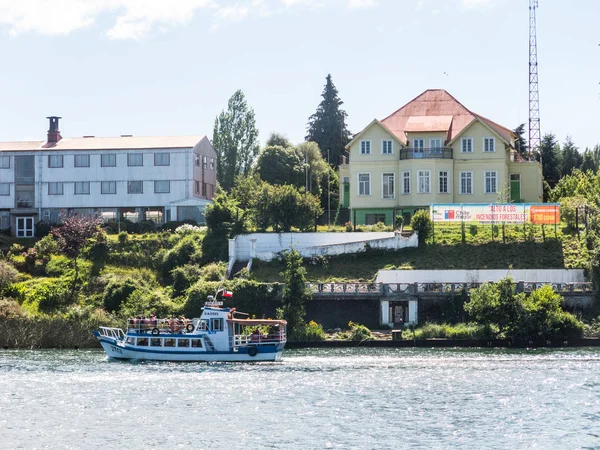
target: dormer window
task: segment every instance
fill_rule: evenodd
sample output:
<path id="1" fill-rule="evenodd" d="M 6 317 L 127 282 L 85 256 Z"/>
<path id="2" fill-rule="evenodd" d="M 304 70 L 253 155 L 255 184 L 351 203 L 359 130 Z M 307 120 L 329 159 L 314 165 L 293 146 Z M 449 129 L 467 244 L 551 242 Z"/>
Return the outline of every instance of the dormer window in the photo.
<path id="1" fill-rule="evenodd" d="M 364 155 L 370 155 L 371 153 L 371 141 L 367 140 L 364 140 L 360 141 L 360 153 Z"/>

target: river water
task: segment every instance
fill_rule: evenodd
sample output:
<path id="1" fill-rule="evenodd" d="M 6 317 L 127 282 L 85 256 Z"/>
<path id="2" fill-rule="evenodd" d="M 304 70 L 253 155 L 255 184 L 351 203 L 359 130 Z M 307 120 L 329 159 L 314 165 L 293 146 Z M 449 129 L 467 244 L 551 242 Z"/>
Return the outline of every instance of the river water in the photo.
<path id="1" fill-rule="evenodd" d="M 395 448 L 600 448 L 600 349 L 552 350 L 359 349 L 311 349 L 286 351 L 283 363 L 231 364 L 132 362 L 108 361 L 101 351 L 34 351 L 0 350 L 0 448 L 142 449 L 153 448 L 183 449 L 326 448 L 388 449 Z"/>

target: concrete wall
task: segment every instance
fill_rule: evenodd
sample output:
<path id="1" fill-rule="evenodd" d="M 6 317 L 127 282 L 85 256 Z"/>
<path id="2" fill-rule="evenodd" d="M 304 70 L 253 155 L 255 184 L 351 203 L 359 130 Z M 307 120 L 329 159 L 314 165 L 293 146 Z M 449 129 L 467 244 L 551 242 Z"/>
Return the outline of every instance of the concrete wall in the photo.
<path id="1" fill-rule="evenodd" d="M 514 281 L 537 282 L 554 282 L 558 283 L 581 282 L 585 281 L 583 269 L 533 269 L 515 270 L 505 269 L 503 270 L 380 270 L 377 275 L 376 282 L 387 283 L 449 283 L 453 282 L 458 283 L 469 283 L 486 282 L 491 281 L 496 282 L 508 276 L 512 277 Z"/>
<path id="2" fill-rule="evenodd" d="M 418 243 L 416 234 L 407 239 L 393 232 L 358 232 L 356 233 L 257 233 L 236 236 L 235 241 L 229 248 L 229 258 L 241 261 L 250 260 L 253 256 L 264 261 L 268 261 L 276 257 L 278 253 L 292 249 L 299 251 L 302 256 L 307 257 L 319 255 L 335 255 L 363 251 L 367 242 L 373 248 L 398 249 L 408 247 L 417 247 Z M 252 256 L 252 240 L 255 240 L 255 254 Z"/>

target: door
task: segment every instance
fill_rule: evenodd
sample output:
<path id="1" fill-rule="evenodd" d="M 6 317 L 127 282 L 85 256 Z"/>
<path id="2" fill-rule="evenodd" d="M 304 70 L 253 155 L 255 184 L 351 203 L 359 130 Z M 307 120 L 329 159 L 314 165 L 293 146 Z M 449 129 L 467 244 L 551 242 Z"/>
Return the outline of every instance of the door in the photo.
<path id="1" fill-rule="evenodd" d="M 26 237 L 34 237 L 34 221 L 33 217 L 16 217 L 16 236 L 21 238 Z"/>
<path id="2" fill-rule="evenodd" d="M 390 320 L 395 324 L 402 325 L 407 322 L 407 313 L 408 307 L 406 302 L 390 302 Z"/>
<path id="3" fill-rule="evenodd" d="M 431 140 L 430 138 L 430 143 L 429 148 L 430 146 L 430 152 L 433 154 L 441 154 L 442 150 L 442 140 L 438 138 L 432 138 Z"/>
<path id="4" fill-rule="evenodd" d="M 414 158 L 423 158 L 424 156 L 424 139 L 413 139 L 413 152 Z"/>
<path id="5" fill-rule="evenodd" d="M 521 195 L 521 181 L 520 174 L 510 174 L 510 190 L 511 202 L 516 203 L 522 202 Z"/>

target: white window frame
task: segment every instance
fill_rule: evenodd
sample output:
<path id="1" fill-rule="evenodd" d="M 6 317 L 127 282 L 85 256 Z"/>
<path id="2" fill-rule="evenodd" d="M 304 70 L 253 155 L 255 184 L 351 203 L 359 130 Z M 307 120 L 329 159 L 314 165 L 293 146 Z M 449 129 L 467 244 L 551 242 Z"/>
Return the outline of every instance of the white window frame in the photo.
<path id="1" fill-rule="evenodd" d="M 90 195 L 90 182 L 88 181 L 85 181 L 81 182 L 74 182 L 74 195 Z M 83 189 L 79 189 L 81 191 L 79 192 L 78 192 L 78 187 L 82 188 Z M 84 191 L 86 191 L 85 187 L 87 186 L 87 192 Z"/>
<path id="2" fill-rule="evenodd" d="M 127 186 L 127 193 L 130 194 L 143 194 L 143 181 L 139 180 L 131 180 L 133 181 L 128 181 Z M 132 184 L 133 183 L 140 183 L 141 189 L 139 192 L 132 192 L 131 188 Z"/>
<path id="3" fill-rule="evenodd" d="M 6 182 L 2 182 L 0 185 L 1 188 L 5 189 L 5 191 L 0 190 L 0 196 L 10 196 L 10 185 L 11 183 Z"/>
<path id="4" fill-rule="evenodd" d="M 106 153 L 101 155 L 101 167 L 116 167 L 116 154 L 114 153 Z M 107 160 L 105 164 L 105 156 L 108 161 Z M 109 163 L 112 162 L 112 164 Z"/>
<path id="5" fill-rule="evenodd" d="M 381 141 L 381 154 L 388 155 L 392 155 L 393 153 L 393 140 L 389 139 L 385 139 Z"/>
<path id="6" fill-rule="evenodd" d="M 431 170 L 427 169 L 417 169 L 417 182 L 418 180 L 417 187 L 417 192 L 420 194 L 431 194 Z M 423 190 L 422 187 L 421 178 L 426 176 L 427 182 L 426 190 Z"/>
<path id="7" fill-rule="evenodd" d="M 127 156 L 127 164 L 128 166 L 139 167 L 143 166 L 143 153 L 128 153 Z M 134 156 L 136 157 L 140 157 L 141 159 L 141 164 L 134 164 L 133 165 L 132 160 Z"/>
<path id="8" fill-rule="evenodd" d="M 101 184 L 101 194 L 110 195 L 116 194 L 117 190 L 116 181 L 102 181 Z"/>
<path id="9" fill-rule="evenodd" d="M 402 194 L 405 195 L 409 195 L 411 192 L 411 176 L 410 171 L 406 170 L 402 172 Z M 406 189 L 407 185 L 406 183 L 408 179 L 408 189 Z"/>
<path id="10" fill-rule="evenodd" d="M 370 172 L 368 173 L 358 173 L 357 176 L 358 181 L 357 185 L 358 189 L 358 196 L 371 196 L 371 174 Z M 361 194 L 361 183 L 365 183 L 365 182 L 360 180 L 362 174 L 368 176 L 368 181 L 366 181 L 367 184 L 366 184 L 368 192 L 364 193 Z"/>
<path id="11" fill-rule="evenodd" d="M 213 171 L 215 170 L 215 160 L 214 158 L 210 158 L 209 167 L 210 170 Z"/>
<path id="12" fill-rule="evenodd" d="M 10 155 L 1 155 L 0 158 L 0 169 L 10 169 Z"/>
<path id="13" fill-rule="evenodd" d="M 63 168 L 64 166 L 64 160 L 63 155 L 48 155 L 48 168 Z M 55 163 L 53 165 L 52 162 L 54 159 Z M 55 161 L 60 161 L 60 163 L 59 163 Z"/>
<path id="14" fill-rule="evenodd" d="M 474 141 L 473 137 L 463 137 L 462 139 L 461 137 L 461 142 L 460 153 L 473 153 L 474 151 L 473 145 Z M 470 144 L 467 146 L 471 148 L 469 150 L 465 150 L 465 143 L 467 142 Z"/>
<path id="15" fill-rule="evenodd" d="M 363 155 L 371 155 L 372 149 L 371 140 L 361 140 L 360 143 L 360 154 Z"/>
<path id="16" fill-rule="evenodd" d="M 449 194 L 450 192 L 450 171 L 448 170 L 439 170 L 438 173 L 438 193 L 441 194 Z M 442 173 L 446 174 L 444 178 L 445 178 L 446 181 L 445 186 L 446 184 L 446 190 L 444 191 L 441 190 L 442 182 L 441 184 L 442 177 Z"/>
<path id="17" fill-rule="evenodd" d="M 382 173 L 382 190 L 381 188 L 382 195 L 382 199 L 387 200 L 391 199 L 395 199 L 395 173 L 393 172 L 384 172 L 386 173 Z M 386 196 L 385 194 L 385 190 L 386 184 L 385 179 L 391 177 L 391 182 L 392 182 L 391 186 L 392 194 Z M 386 185 L 389 186 L 389 184 Z"/>
<path id="18" fill-rule="evenodd" d="M 433 154 L 439 154 L 442 152 L 443 140 L 440 138 L 430 138 L 429 141 L 429 152 Z"/>
<path id="19" fill-rule="evenodd" d="M 170 181 L 168 180 L 155 180 L 154 183 L 154 193 L 170 193 Z M 161 190 L 157 189 L 157 186 L 161 185 L 159 184 L 161 183 L 166 183 L 166 190 Z"/>
<path id="20" fill-rule="evenodd" d="M 88 154 L 75 154 L 74 157 L 74 167 L 78 168 L 85 167 L 90 167 L 90 155 Z M 83 159 L 83 164 L 81 163 L 82 161 L 77 162 L 79 161 L 77 160 Z"/>
<path id="21" fill-rule="evenodd" d="M 498 171 L 496 170 L 484 170 L 484 193 L 487 194 L 497 194 L 498 190 Z M 487 184 L 488 178 L 488 174 L 493 174 L 493 177 L 491 177 L 490 176 L 490 180 L 493 178 L 494 182 L 494 190 L 492 191 L 488 191 L 488 182 Z"/>
<path id="22" fill-rule="evenodd" d="M 64 195 L 64 183 L 62 182 L 49 182 L 48 185 L 48 195 Z M 54 186 L 54 189 L 50 188 Z"/>
<path id="23" fill-rule="evenodd" d="M 459 173 L 459 189 L 460 195 L 472 195 L 473 193 L 473 171 L 462 171 L 460 172 Z M 470 182 L 469 184 L 470 190 L 470 192 L 467 192 L 463 191 L 463 175 L 467 175 L 465 174 L 469 174 L 468 178 Z M 466 177 L 465 180 L 467 179 Z"/>
<path id="24" fill-rule="evenodd" d="M 482 148 L 484 153 L 493 153 L 496 151 L 496 147 L 495 142 L 496 141 L 495 137 L 484 137 L 483 140 L 483 146 Z M 491 145 L 492 149 L 491 150 L 487 150 L 488 145 L 488 141 L 491 142 Z"/>
<path id="25" fill-rule="evenodd" d="M 34 219 L 33 217 L 16 217 L 16 235 L 18 238 L 33 237 L 35 228 Z"/>

